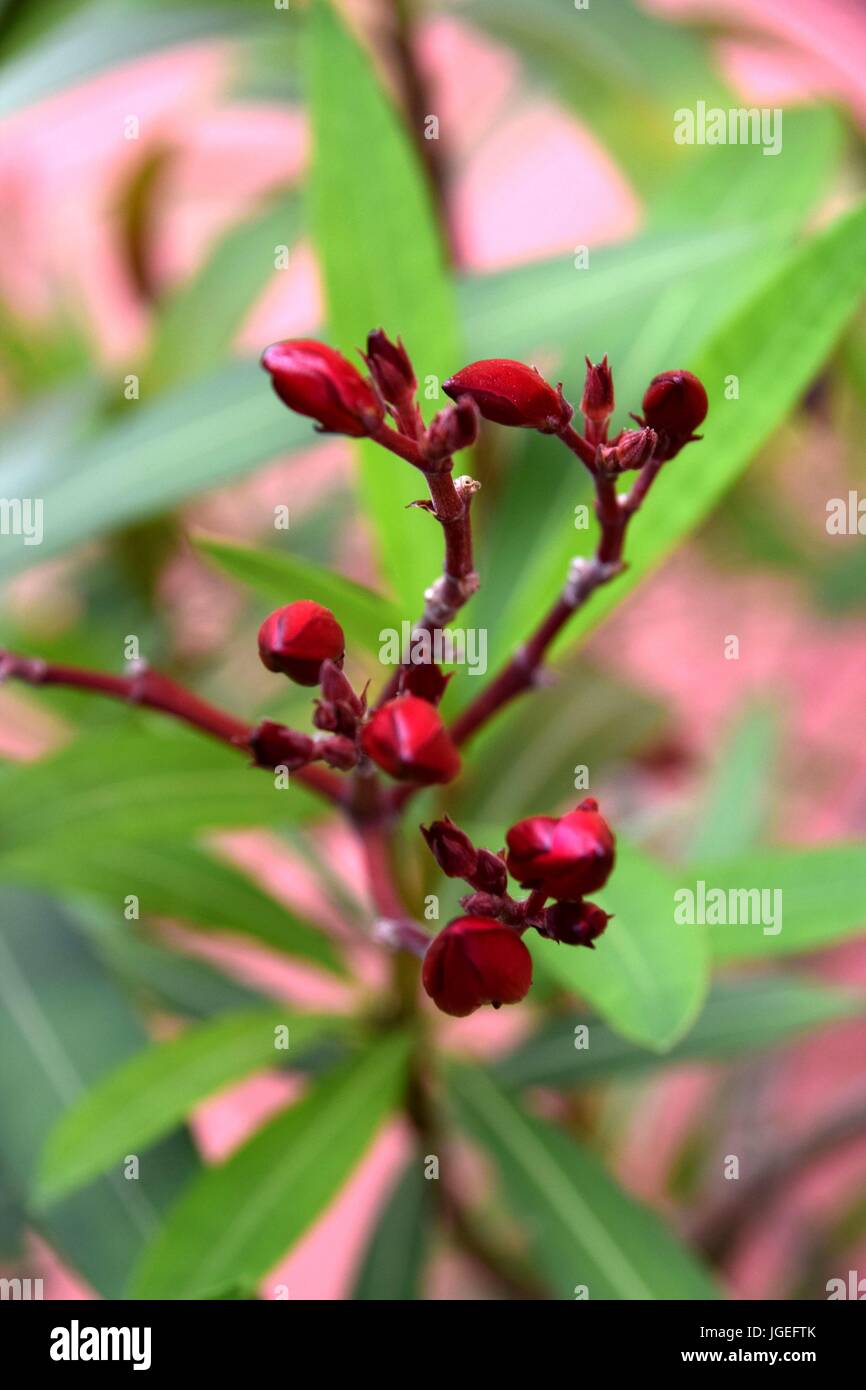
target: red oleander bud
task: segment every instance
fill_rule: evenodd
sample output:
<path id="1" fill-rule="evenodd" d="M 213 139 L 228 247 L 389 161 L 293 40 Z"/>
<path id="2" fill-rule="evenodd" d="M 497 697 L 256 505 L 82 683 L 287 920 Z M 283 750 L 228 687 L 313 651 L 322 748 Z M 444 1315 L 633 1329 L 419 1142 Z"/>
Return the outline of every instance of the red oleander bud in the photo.
<path id="1" fill-rule="evenodd" d="M 412 364 L 400 338 L 394 344 L 381 328 L 370 332 L 367 341 L 366 363 L 383 399 L 390 405 L 399 406 L 415 394 L 417 383 Z"/>
<path id="2" fill-rule="evenodd" d="M 342 659 L 345 643 L 343 631 L 331 612 L 326 608 L 310 600 L 300 600 L 278 609 L 266 619 L 259 630 L 258 641 L 260 658 L 268 670 L 286 675 L 300 685 L 311 686 L 318 684 L 323 661 Z"/>
<path id="3" fill-rule="evenodd" d="M 584 901 L 561 901 L 546 909 L 544 916 L 544 928 L 539 928 L 540 934 L 563 944 L 582 946 L 594 949 L 593 941 L 603 933 L 612 917 L 595 904 Z"/>
<path id="4" fill-rule="evenodd" d="M 272 721 L 264 720 L 254 730 L 249 740 L 249 747 L 256 765 L 265 768 L 273 768 L 284 766 L 290 771 L 298 770 L 312 759 L 315 749 L 314 740 L 307 735 Z"/>
<path id="5" fill-rule="evenodd" d="M 458 774 L 460 766 L 459 754 L 436 709 L 424 700 L 408 694 L 386 702 L 363 728 L 361 736 L 363 750 L 380 767 L 396 779 L 425 785 L 450 781 Z"/>
<path id="6" fill-rule="evenodd" d="M 700 380 L 687 370 L 665 372 L 655 376 L 648 386 L 643 399 L 644 423 L 657 431 L 660 437 L 659 455 L 665 459 L 671 458 L 694 437 L 694 432 L 706 417 L 708 406 L 706 390 Z"/>
<path id="7" fill-rule="evenodd" d="M 414 663 L 402 670 L 400 681 L 400 692 L 417 696 L 433 705 L 439 704 L 453 674 L 444 675 L 438 666 L 432 663 Z"/>
<path id="8" fill-rule="evenodd" d="M 533 368 L 519 362 L 506 359 L 492 359 L 474 363 L 464 368 L 443 384 L 443 390 L 454 400 L 467 396 L 473 400 L 484 418 L 499 424 L 536 429 L 545 433 L 555 433 L 563 429 L 571 419 L 573 410 L 563 397 L 561 387 L 554 388 Z"/>
<path id="9" fill-rule="evenodd" d="M 512 826 L 506 836 L 508 847 L 507 866 L 510 873 L 524 888 L 541 889 L 549 896 L 559 899 L 575 900 L 602 887 L 609 876 L 614 863 L 615 845 L 613 834 L 598 810 L 595 799 L 587 798 L 572 812 L 560 819 L 549 817 L 531 817 Z"/>
<path id="10" fill-rule="evenodd" d="M 602 470 L 611 473 L 640 469 L 652 456 L 658 441 L 658 437 L 655 431 L 649 428 L 623 431 L 611 445 L 602 445 L 598 451 Z"/>
<path id="11" fill-rule="evenodd" d="M 432 942 L 424 958 L 422 978 L 426 992 L 444 1013 L 463 1018 L 487 1002 L 498 1008 L 501 1004 L 516 1003 L 525 997 L 532 982 L 532 957 L 516 930 L 486 918 L 469 916 L 456 919 L 446 926 Z"/>
<path id="12" fill-rule="evenodd" d="M 597 423 L 604 423 L 613 412 L 615 403 L 612 376 L 606 353 L 601 362 L 593 365 L 588 356 L 585 360 L 587 369 L 583 395 L 580 408 L 585 417 Z"/>
<path id="13" fill-rule="evenodd" d="M 291 409 L 317 421 L 321 432 L 331 432 L 360 437 L 373 433 L 384 420 L 384 406 L 369 381 L 339 352 L 316 341 L 299 339 L 276 343 L 266 349 L 261 360 L 264 367 L 271 375 L 273 387 L 280 399 Z"/>
<path id="14" fill-rule="evenodd" d="M 459 398 L 454 405 L 447 406 L 435 416 L 426 433 L 423 449 L 425 459 L 431 463 L 438 463 L 457 452 L 474 444 L 478 436 L 479 424 L 479 410 L 473 399 L 467 395 Z"/>
<path id="15" fill-rule="evenodd" d="M 477 861 L 473 872 L 463 877 L 468 877 L 473 887 L 484 893 L 499 896 L 505 893 L 507 882 L 507 870 L 504 861 L 497 855 L 485 849 L 479 849 L 477 855 Z"/>
<path id="16" fill-rule="evenodd" d="M 438 865 L 448 877 L 466 879 L 472 875 L 476 867 L 478 855 L 469 837 L 454 824 L 446 815 L 444 819 L 435 821 L 428 827 L 420 826 L 420 830 Z"/>

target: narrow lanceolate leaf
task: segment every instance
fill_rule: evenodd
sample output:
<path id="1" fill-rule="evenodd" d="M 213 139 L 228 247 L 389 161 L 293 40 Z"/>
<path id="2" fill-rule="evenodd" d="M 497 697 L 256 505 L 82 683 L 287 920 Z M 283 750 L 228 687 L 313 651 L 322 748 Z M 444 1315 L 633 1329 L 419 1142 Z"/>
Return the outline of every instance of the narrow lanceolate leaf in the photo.
<path id="1" fill-rule="evenodd" d="M 461 365 L 457 356 L 456 310 L 444 268 L 443 254 L 423 174 L 399 118 L 380 85 L 373 66 L 336 15 L 328 0 L 316 0 L 309 15 L 306 54 L 313 147 L 311 171 L 311 217 L 328 306 L 329 338 L 348 355 L 364 343 L 369 330 L 382 326 L 391 337 L 401 336 L 416 365 L 426 411 L 446 405 L 440 383 Z M 423 480 L 415 469 L 374 446 L 361 445 L 361 487 L 374 527 L 386 577 L 408 615 L 416 612 L 423 592 L 442 567 L 439 528 L 424 511 L 403 512 L 404 507 L 424 494 Z"/>
<path id="2" fill-rule="evenodd" d="M 495 1065 L 495 1075 L 509 1089 L 537 1085 L 572 1088 L 598 1084 L 688 1062 L 722 1062 L 780 1045 L 811 1030 L 866 1013 L 866 996 L 822 985 L 803 978 L 762 974 L 740 980 L 722 980 L 713 986 L 699 1018 L 689 1033 L 663 1057 L 631 1044 L 603 1024 L 583 1017 L 569 1016 L 552 1020 Z"/>
<path id="3" fill-rule="evenodd" d="M 204 38 L 252 32 L 257 15 L 246 0 L 241 3 L 189 4 L 182 6 L 143 5 L 122 0 L 95 0 L 53 26 L 39 40 L 24 47 L 7 65 L 0 103 L 0 116 L 5 116 L 115 66 L 176 45 Z"/>
<path id="4" fill-rule="evenodd" d="M 143 389 L 148 393 L 195 377 L 219 366 L 226 356 L 247 312 L 275 270 L 277 247 L 292 248 L 297 238 L 299 219 L 298 194 L 284 194 L 259 213 L 235 227 L 220 240 L 202 269 L 175 292 L 159 316 L 153 347 L 140 372 Z"/>
<path id="5" fill-rule="evenodd" d="M 585 634 L 672 551 L 673 547 L 701 522 L 799 400 L 862 301 L 866 279 L 866 201 L 792 255 L 776 277 L 687 364 L 706 383 L 710 404 L 701 444 L 688 447 L 662 475 L 636 520 L 628 541 L 628 570 L 579 614 L 571 638 Z M 737 394 L 731 392 L 731 378 L 736 378 Z"/>
<path id="6" fill-rule="evenodd" d="M 687 1249 L 679 1244 L 656 1215 L 624 1192 L 607 1174 L 597 1157 L 549 1124 L 529 1114 L 480 1068 L 462 1068 L 453 1075 L 453 1094 L 458 1116 L 494 1162 L 510 1211 L 526 1232 L 536 1265 L 557 1299 L 687 1300 L 719 1297 L 707 1272 Z"/>
<path id="7" fill-rule="evenodd" d="M 365 1250 L 351 1295 L 354 1301 L 402 1301 L 421 1299 L 424 1269 L 433 1231 L 434 1204 L 431 1199 L 431 1182 L 425 1177 L 423 1157 L 416 1155 L 407 1164 L 379 1210 L 373 1232 Z"/>
<path id="8" fill-rule="evenodd" d="M 866 848 L 862 845 L 834 845 L 825 847 L 767 851 L 719 861 L 707 860 L 678 873 L 678 909 L 682 918 L 700 917 L 706 922 L 713 958 L 721 962 L 797 954 L 831 945 L 866 928 Z"/>
<path id="9" fill-rule="evenodd" d="M 705 795 L 705 803 L 692 836 L 689 854 L 695 860 L 723 858 L 745 852 L 763 838 L 767 827 L 772 771 L 778 741 L 779 723 L 776 711 L 769 706 L 757 705 L 745 711 L 717 752 L 714 771 Z"/>
<path id="10" fill-rule="evenodd" d="M 317 803 L 290 776 L 288 787 L 278 788 L 272 775 L 247 766 L 241 752 L 221 746 L 204 735 L 174 729 L 167 735 L 154 718 L 143 722 L 137 712 L 129 711 L 130 728 L 100 730 L 82 735 L 60 752 L 35 764 L 10 770 L 4 779 L 0 821 L 0 850 L 63 839 L 90 843 L 98 839 L 161 839 L 213 829 L 292 822 L 307 818 Z"/>
<path id="11" fill-rule="evenodd" d="M 375 592 L 309 560 L 284 552 L 263 550 L 236 544 L 208 536 L 196 536 L 195 543 L 204 555 L 232 577 L 248 585 L 272 607 L 285 604 L 300 598 L 312 599 L 333 610 L 348 637 L 378 655 L 381 649 L 383 629 L 399 629 L 402 614 L 391 602 Z"/>
<path id="12" fill-rule="evenodd" d="M 170 1214 L 164 1228 L 145 1255 L 132 1283 L 133 1298 L 197 1299 L 236 1281 L 242 1285 L 264 1276 L 332 1199 L 397 1101 L 404 1082 L 409 1041 L 400 1034 L 383 1041 L 326 1078 L 300 1102 L 271 1121 L 225 1163 L 210 1170 L 192 1186 Z"/>
<path id="13" fill-rule="evenodd" d="M 340 1028 L 340 1020 L 316 1015 L 292 1014 L 276 1007 L 243 1014 L 229 1015 L 210 1023 L 187 1029 L 179 1038 L 144 1049 L 104 1077 L 66 1112 L 50 1134 L 42 1156 L 37 1192 L 40 1201 L 52 1201 L 120 1162 L 126 1153 L 139 1153 L 182 1121 L 194 1106 L 223 1087 L 258 1069 L 282 1064 L 330 1028 Z"/>
<path id="14" fill-rule="evenodd" d="M 619 400 L 632 402 L 662 358 L 695 371 L 706 384 L 710 405 L 701 443 L 691 445 L 665 467 L 628 532 L 626 572 L 597 593 L 564 632 L 557 648 L 567 649 L 596 626 L 700 524 L 801 398 L 854 314 L 866 281 L 866 207 L 865 203 L 793 252 L 774 251 L 774 270 L 732 317 L 712 323 L 709 335 L 704 320 L 699 338 L 680 322 L 679 305 L 686 304 L 688 323 L 706 311 L 699 292 L 703 287 L 695 274 L 687 275 L 680 289 L 671 289 L 635 341 L 637 346 L 614 356 Z M 536 623 L 540 602 L 549 603 L 560 587 L 570 558 L 576 553 L 589 553 L 595 543 L 593 530 L 574 531 L 574 486 L 564 493 L 558 526 L 544 530 L 528 570 L 524 565 L 507 610 L 499 615 L 498 629 L 508 634 L 529 632 Z M 634 353 L 649 341 L 654 361 L 643 361 L 635 382 Z M 737 257 L 720 273 L 737 277 Z M 722 228 L 717 235 L 731 235 L 734 229 Z"/>
<path id="15" fill-rule="evenodd" d="M 169 917 L 197 928 L 243 935 L 272 949 L 299 958 L 338 974 L 345 972 L 331 939 L 317 926 L 302 919 L 270 897 L 234 865 L 195 845 L 173 842 L 110 838 L 102 840 L 51 839 L 0 855 L 0 880 L 53 890 L 58 893 L 80 893 L 88 900 L 114 907 L 116 935 L 127 925 L 120 914 L 132 900 L 140 918 Z"/>
<path id="16" fill-rule="evenodd" d="M 453 6 L 462 18 L 482 26 L 511 48 L 548 89 L 551 83 L 563 99 L 587 122 L 643 192 L 654 193 L 661 172 L 683 151 L 673 140 L 674 111 L 699 99 L 727 106 L 722 85 L 710 62 L 707 46 L 687 28 L 651 14 L 631 0 L 606 0 L 605 4 L 571 5 L 558 0 L 533 0 L 531 7 L 520 0 L 471 0 Z"/>
<path id="17" fill-rule="evenodd" d="M 252 471 L 266 461 L 315 441 L 309 423 L 279 404 L 257 362 L 235 361 L 195 382 L 124 404 L 122 413 L 90 440 L 60 449 L 40 467 L 36 489 L 20 494 L 44 499 L 44 534 L 41 546 L 24 545 L 22 537 L 8 537 L 0 554 L 0 578 L 5 578 L 104 531 L 167 509 L 190 496 Z"/>
<path id="18" fill-rule="evenodd" d="M 78 934 L 73 919 L 42 896 L 6 889 L 0 890 L 0 1179 L 13 1206 L 25 1211 L 27 1224 L 104 1298 L 121 1298 L 130 1271 L 145 1246 L 160 1228 L 164 1211 L 201 1170 L 188 1135 L 178 1131 L 151 1149 L 141 1164 L 137 1181 L 128 1181 L 119 1171 L 97 1180 L 44 1211 L 35 1208 L 30 1196 L 40 1153 L 54 1123 L 112 1066 L 118 1065 L 147 1045 L 148 1038 L 125 993 Z"/>
<path id="19" fill-rule="evenodd" d="M 576 995 L 590 1002 L 612 1028 L 633 1042 L 658 1051 L 667 1051 L 683 1034 L 695 1019 L 704 998 L 708 977 L 708 952 L 705 928 L 699 926 L 678 926 L 674 917 L 676 884 L 659 864 L 629 847 L 619 846 L 614 872 L 604 890 L 592 898 L 614 916 L 592 951 L 539 939 L 531 944 L 535 960 L 550 975 Z"/>

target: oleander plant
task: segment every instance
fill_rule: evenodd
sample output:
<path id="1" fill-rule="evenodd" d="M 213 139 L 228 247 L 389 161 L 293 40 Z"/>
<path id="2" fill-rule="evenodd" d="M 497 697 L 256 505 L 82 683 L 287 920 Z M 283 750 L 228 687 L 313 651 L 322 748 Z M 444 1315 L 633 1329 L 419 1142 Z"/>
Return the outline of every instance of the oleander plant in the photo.
<path id="1" fill-rule="evenodd" d="M 122 18 L 46 5 L 0 22 L 0 67 L 9 66 L 15 204 L 0 275 L 0 403 L 10 414 L 0 524 L 0 1274 L 45 1280 L 46 1295 L 142 1300 L 676 1300 L 843 1297 L 865 1235 L 856 1144 L 866 1133 L 866 1098 L 856 1072 L 865 1030 L 863 762 L 854 732 L 866 652 L 857 481 L 862 449 L 866 219 L 852 130 L 830 106 L 786 111 L 781 148 L 682 148 L 668 133 L 674 110 L 725 86 L 703 34 L 620 2 L 563 18 L 562 5 L 467 2 L 459 17 L 389 2 L 376 22 L 321 0 L 272 14 L 217 3 L 177 15 L 145 0 Z M 461 167 L 494 139 L 474 85 L 495 106 L 502 52 L 529 65 L 565 124 L 551 148 L 510 135 L 503 188 L 488 180 L 480 213 Z M 568 133 L 575 114 L 604 148 L 642 208 L 598 245 L 548 253 L 535 200 L 561 219 L 567 248 L 607 223 L 602 179 L 569 175 Z M 66 176 L 41 135 L 67 111 L 84 153 L 69 255 L 47 209 Z M 193 36 L 239 57 L 240 92 L 205 96 Z M 187 231 L 198 203 L 235 210 L 207 256 Z M 478 226 L 505 245 L 522 227 L 528 249 L 484 268 Z M 114 139 L 119 91 L 126 111 L 166 110 Z M 110 199 L 86 185 L 88 161 L 110 181 Z M 175 79 L 191 104 L 172 115 Z"/>

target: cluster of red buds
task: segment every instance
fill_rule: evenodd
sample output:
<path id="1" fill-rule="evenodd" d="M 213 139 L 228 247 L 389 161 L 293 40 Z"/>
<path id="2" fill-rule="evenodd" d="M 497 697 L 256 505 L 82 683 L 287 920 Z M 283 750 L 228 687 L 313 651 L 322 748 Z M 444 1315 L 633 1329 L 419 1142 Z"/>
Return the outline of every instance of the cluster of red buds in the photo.
<path id="1" fill-rule="evenodd" d="M 449 781 L 460 771 L 460 757 L 436 707 L 448 681 L 435 665 L 407 671 L 397 695 L 368 712 L 366 690 L 357 694 L 342 669 L 345 645 L 342 629 L 329 609 L 309 600 L 301 600 L 274 611 L 262 624 L 257 638 L 261 660 L 268 670 L 284 674 L 302 686 L 320 686 L 312 723 L 324 736 L 315 738 L 268 720 L 259 724 L 248 741 L 257 765 L 274 768 L 284 766 L 292 772 L 318 759 L 343 772 L 367 759 L 398 781 L 427 785 Z"/>
<path id="2" fill-rule="evenodd" d="M 463 1017 L 487 1002 L 496 1007 L 524 999 L 532 983 L 532 961 L 521 935 L 532 927 L 542 936 L 567 945 L 593 947 L 611 916 L 583 895 L 601 890 L 612 871 L 615 855 L 614 836 L 593 798 L 586 798 L 575 810 L 560 818 L 541 816 L 524 819 L 508 829 L 505 848 L 498 854 L 479 847 L 447 817 L 420 829 L 441 870 L 449 877 L 463 879 L 474 891 L 460 899 L 466 914 L 450 922 L 431 943 L 424 960 L 423 981 L 427 993 L 444 1013 Z M 530 895 L 519 901 L 507 892 L 508 874 Z"/>
<path id="3" fill-rule="evenodd" d="M 470 504 L 479 484 L 467 477 L 453 478 L 454 453 L 475 443 L 481 419 L 556 436 L 583 464 L 594 480 L 600 537 L 594 556 L 574 560 L 560 595 L 519 650 L 448 728 L 438 710 L 449 680 L 436 666 L 410 663 L 396 669 L 373 707 L 344 674 L 345 638 L 336 616 L 308 598 L 278 608 L 262 625 L 257 640 L 263 665 L 306 687 L 318 687 L 310 735 L 267 720 L 252 727 L 145 666 L 120 676 L 0 652 L 0 677 L 78 687 L 159 710 L 252 755 L 256 765 L 296 772 L 299 781 L 347 812 L 362 835 L 380 922 L 408 926 L 402 944 L 424 955 L 423 985 L 442 1010 L 462 1017 L 486 1002 L 497 1005 L 522 999 L 531 985 L 532 963 L 522 935 L 529 928 L 557 942 L 592 947 L 607 925 L 609 915 L 586 898 L 604 885 L 614 864 L 614 836 L 591 799 L 563 817 L 531 817 L 510 827 L 502 853 L 479 849 L 446 817 L 423 832 L 444 873 L 464 879 L 471 891 L 460 901 L 466 915 L 449 923 L 429 945 L 420 928 L 395 917 L 397 897 L 373 842 L 418 787 L 449 782 L 460 772 L 459 747 L 511 700 L 534 685 L 551 644 L 580 605 L 622 569 L 625 533 L 662 466 L 693 440 L 708 408 L 702 382 L 685 370 L 662 372 L 649 383 L 635 427 L 608 437 L 615 396 L 608 358 L 587 367 L 580 408 L 584 431 L 575 429 L 573 405 L 532 367 L 506 358 L 474 362 L 442 385 L 451 401 L 427 426 L 418 407 L 416 374 L 403 344 L 376 330 L 369 334 L 363 357 L 369 376 L 325 343 L 295 339 L 271 345 L 261 359 L 278 396 L 289 408 L 314 420 L 319 431 L 369 438 L 418 469 L 430 495 L 416 505 L 432 514 L 445 536 L 442 574 L 430 585 L 416 630 L 432 633 L 445 628 L 479 587 L 473 566 Z M 372 773 L 378 768 L 403 786 L 383 790 Z M 616 479 L 629 470 L 637 475 L 628 492 L 617 492 Z M 522 902 L 507 892 L 508 874 L 529 894 Z M 326 769 L 307 766 L 317 761 L 354 778 L 342 780 Z"/>

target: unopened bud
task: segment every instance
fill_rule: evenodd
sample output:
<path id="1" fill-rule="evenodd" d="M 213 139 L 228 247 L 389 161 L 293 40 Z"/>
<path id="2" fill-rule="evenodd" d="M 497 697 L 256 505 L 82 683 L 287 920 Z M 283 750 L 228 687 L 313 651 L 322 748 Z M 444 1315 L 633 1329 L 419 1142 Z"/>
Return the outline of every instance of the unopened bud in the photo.
<path id="1" fill-rule="evenodd" d="M 601 362 L 593 365 L 587 356 L 586 361 L 586 375 L 583 395 L 580 408 L 583 415 L 588 419 L 598 423 L 604 423 L 614 411 L 614 392 L 611 372 L 606 353 Z"/>
<path id="2" fill-rule="evenodd" d="M 436 415 L 428 428 L 424 444 L 424 457 L 430 463 L 440 462 L 457 452 L 474 444 L 478 436 L 479 412 L 475 403 L 469 395 L 458 398 L 455 404 L 446 407 Z"/>

